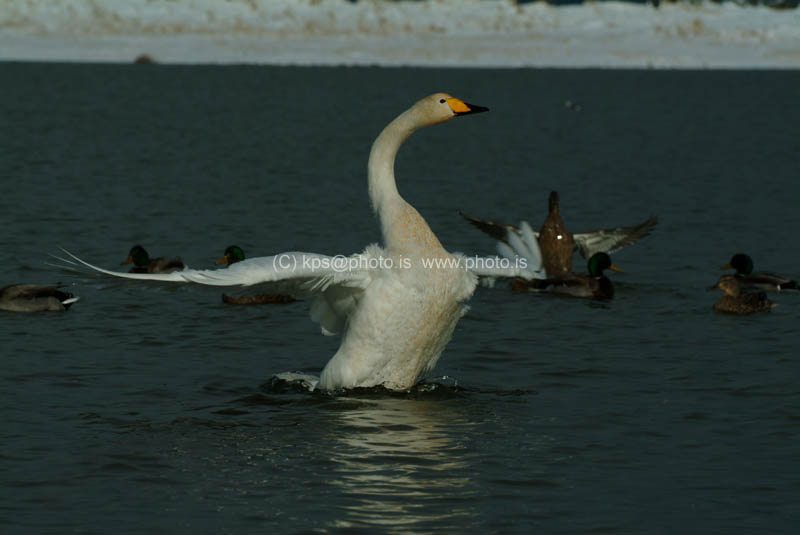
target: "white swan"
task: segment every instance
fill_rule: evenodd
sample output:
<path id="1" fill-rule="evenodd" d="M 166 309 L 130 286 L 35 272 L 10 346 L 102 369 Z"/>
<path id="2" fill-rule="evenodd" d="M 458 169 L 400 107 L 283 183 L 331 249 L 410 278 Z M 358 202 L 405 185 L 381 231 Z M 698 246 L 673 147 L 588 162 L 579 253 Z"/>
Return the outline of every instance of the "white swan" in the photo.
<path id="1" fill-rule="evenodd" d="M 449 340 L 458 321 L 468 309 L 465 303 L 476 289 L 478 277 L 542 277 L 541 260 L 534 238 L 532 255 L 530 244 L 524 262 L 509 262 L 498 257 L 472 258 L 446 251 L 423 217 L 397 191 L 393 163 L 400 146 L 415 130 L 450 120 L 458 116 L 487 111 L 484 107 L 468 104 L 447 94 L 437 93 L 421 100 L 391 122 L 379 135 L 372 146 L 368 166 L 369 195 L 381 225 L 384 247 L 369 245 L 363 253 L 347 257 L 331 257 L 310 253 L 294 252 L 242 261 L 221 270 L 186 270 L 165 274 L 133 274 L 107 271 L 87 263 L 68 253 L 77 262 L 103 273 L 126 278 L 171 281 L 187 281 L 211 285 L 248 285 L 277 282 L 281 292 L 300 297 L 314 297 L 311 318 L 320 324 L 324 334 L 343 333 L 340 348 L 323 369 L 317 387 L 323 389 L 381 386 L 395 390 L 406 390 L 433 368 Z M 507 257 L 518 259 L 511 250 Z"/>

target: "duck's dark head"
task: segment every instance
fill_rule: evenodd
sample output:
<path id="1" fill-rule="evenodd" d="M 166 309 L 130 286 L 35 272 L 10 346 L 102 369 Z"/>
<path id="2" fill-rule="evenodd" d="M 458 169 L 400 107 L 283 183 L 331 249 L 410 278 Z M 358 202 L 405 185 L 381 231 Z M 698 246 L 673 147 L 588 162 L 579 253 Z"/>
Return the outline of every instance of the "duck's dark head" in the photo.
<path id="1" fill-rule="evenodd" d="M 747 254 L 739 253 L 733 256 L 728 264 L 727 264 L 719 269 L 735 269 L 738 274 L 748 274 L 752 273 L 754 267 L 752 259 Z"/>
<path id="2" fill-rule="evenodd" d="M 551 191 L 548 203 L 548 207 L 549 213 L 558 213 L 559 209 L 559 197 L 557 191 Z"/>
<path id="3" fill-rule="evenodd" d="M 602 276 L 605 269 L 610 269 L 614 271 L 621 272 L 623 271 L 611 263 L 610 257 L 607 253 L 599 252 L 591 256 L 588 261 L 588 271 L 591 276 L 596 277 Z"/>
<path id="4" fill-rule="evenodd" d="M 242 249 L 236 245 L 232 245 L 225 248 L 224 256 L 217 261 L 217 264 L 221 264 L 226 263 L 228 266 L 237 262 L 241 261 L 245 259 L 245 255 Z"/>
<path id="5" fill-rule="evenodd" d="M 138 267 L 144 267 L 148 265 L 150 261 L 149 256 L 146 250 L 140 245 L 136 245 L 129 250 L 129 254 L 125 261 L 123 261 L 123 265 L 132 263 Z"/>

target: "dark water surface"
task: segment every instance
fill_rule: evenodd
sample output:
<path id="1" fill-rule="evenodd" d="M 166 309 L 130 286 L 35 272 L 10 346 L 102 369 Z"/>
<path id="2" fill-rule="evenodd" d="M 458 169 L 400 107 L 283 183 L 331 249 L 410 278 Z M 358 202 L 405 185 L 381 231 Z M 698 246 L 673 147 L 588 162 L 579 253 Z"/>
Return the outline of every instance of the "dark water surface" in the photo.
<path id="1" fill-rule="evenodd" d="M 82 298 L 67 314 L 0 314 L 0 530 L 4 533 L 531 533 L 789 533 L 800 524 L 800 360 L 797 341 L 800 295 L 779 294 L 771 314 L 731 318 L 711 311 L 718 294 L 705 291 L 734 252 L 749 252 L 759 268 L 799 276 L 800 140 L 799 72 L 736 72 L 354 69 L 45 65 L 1 64 L 0 247 L 4 253 L 0 282 L 63 283 Z M 308 317 L 308 305 L 237 307 L 221 304 L 220 289 L 140 283 L 67 273 L 47 265 L 48 253 L 65 247 L 100 265 L 115 269 L 135 242 L 157 255 L 181 255 L 193 268 L 209 267 L 234 242 L 254 257 L 295 249 L 330 254 L 357 252 L 380 237 L 366 193 L 366 160 L 371 142 L 385 124 L 419 98 L 435 91 L 447 91 L 493 111 L 418 132 L 405 145 L 397 160 L 398 188 L 425 216 L 448 250 L 492 254 L 493 242 L 459 220 L 457 209 L 482 217 L 542 224 L 550 189 L 560 191 L 565 222 L 573 232 L 634 223 L 654 213 L 661 221 L 652 237 L 615 255 L 617 296 L 610 304 L 511 294 L 506 285 L 479 290 L 429 382 L 408 394 L 357 393 L 338 397 L 305 393 L 269 381 L 273 374 L 293 369 L 318 374 L 338 346 L 338 339 L 322 337 Z"/>

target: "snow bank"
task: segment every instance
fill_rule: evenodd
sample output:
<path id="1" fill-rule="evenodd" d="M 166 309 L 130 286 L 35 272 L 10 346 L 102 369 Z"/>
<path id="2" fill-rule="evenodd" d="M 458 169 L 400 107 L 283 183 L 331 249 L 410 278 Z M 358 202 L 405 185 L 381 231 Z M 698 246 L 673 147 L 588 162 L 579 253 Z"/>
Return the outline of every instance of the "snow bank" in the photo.
<path id="1" fill-rule="evenodd" d="M 782 10 L 726 4 L 663 4 L 659 9 L 645 5 L 611 2 L 555 7 L 540 2 L 518 5 L 512 0 L 431 0 L 423 2 L 320 0 L 3 0 L 0 4 L 0 60 L 110 61 L 127 63 L 143 53 L 162 63 L 246 63 L 316 65 L 409 65 L 497 67 L 502 66 L 800 68 L 800 9 Z"/>

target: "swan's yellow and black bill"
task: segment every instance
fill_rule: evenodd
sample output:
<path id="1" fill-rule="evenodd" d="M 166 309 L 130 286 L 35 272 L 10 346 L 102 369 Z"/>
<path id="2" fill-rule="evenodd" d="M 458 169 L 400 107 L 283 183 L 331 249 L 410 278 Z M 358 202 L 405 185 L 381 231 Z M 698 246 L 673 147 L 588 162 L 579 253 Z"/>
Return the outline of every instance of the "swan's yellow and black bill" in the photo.
<path id="1" fill-rule="evenodd" d="M 228 258 L 227 255 L 225 255 L 217 261 L 216 260 L 216 264 L 224 264 L 228 262 Z"/>
<path id="2" fill-rule="evenodd" d="M 133 263 L 134 261 L 132 256 L 128 256 L 125 261 L 123 261 L 121 265 L 124 265 Z"/>
<path id="3" fill-rule="evenodd" d="M 489 111 L 490 108 L 466 103 L 456 98 L 451 97 L 446 100 L 452 111 L 458 115 L 462 115 L 471 114 Z"/>

